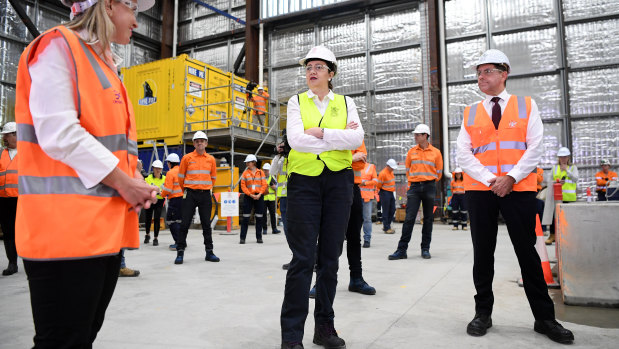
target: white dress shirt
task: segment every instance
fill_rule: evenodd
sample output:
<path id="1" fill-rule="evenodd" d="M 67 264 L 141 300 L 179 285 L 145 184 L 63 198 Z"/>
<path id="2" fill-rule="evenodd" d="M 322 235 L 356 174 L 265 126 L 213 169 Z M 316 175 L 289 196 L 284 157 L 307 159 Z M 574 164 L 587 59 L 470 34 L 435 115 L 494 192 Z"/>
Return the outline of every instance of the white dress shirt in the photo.
<path id="1" fill-rule="evenodd" d="M 9 156 L 9 157 L 12 161 L 17 154 L 17 149 L 15 148 L 7 148 Z"/>
<path id="2" fill-rule="evenodd" d="M 81 126 L 77 116 L 74 99 L 75 89 L 75 71 L 68 45 L 62 38 L 55 38 L 40 52 L 37 61 L 30 65 L 29 71 L 32 81 L 30 92 L 29 106 L 32 115 L 35 133 L 37 137 L 39 145 L 45 153 L 53 159 L 64 163 L 74 169 L 86 188 L 91 188 L 102 181 L 117 165 L 119 161 L 114 155 Z M 116 73 L 116 66 L 107 58 L 106 65 Z"/>
<path id="3" fill-rule="evenodd" d="M 516 165 L 506 174 L 513 177 L 517 183 L 530 174 L 536 168 L 540 161 L 543 151 L 543 125 L 536 102 L 532 98 L 531 103 L 531 111 L 529 116 L 526 139 L 527 148 L 523 155 Z M 458 165 L 470 176 L 483 184 L 489 185 L 489 180 L 497 177 L 481 164 L 479 160 L 473 155 L 470 135 L 466 130 L 463 122 L 457 140 L 457 157 Z M 497 97 L 501 98 L 498 103 L 501 108 L 502 115 L 511 95 L 504 89 Z M 482 103 L 490 119 L 492 114 L 492 108 L 494 104 L 491 100 L 494 96 L 487 96 Z"/>
<path id="4" fill-rule="evenodd" d="M 291 148 L 299 152 L 303 152 L 317 154 L 327 151 L 336 150 L 354 150 L 361 146 L 364 136 L 364 131 L 362 127 L 354 101 L 350 97 L 346 97 L 348 119 L 346 123 L 355 122 L 359 125 L 356 130 L 348 129 L 324 129 L 324 133 L 323 140 L 304 133 L 304 128 L 301 116 L 299 102 L 296 94 L 289 99 L 287 109 L 287 137 Z M 334 93 L 330 90 L 322 101 L 309 89 L 306 94 L 313 100 L 321 115 L 324 115 L 330 101 L 334 100 Z"/>

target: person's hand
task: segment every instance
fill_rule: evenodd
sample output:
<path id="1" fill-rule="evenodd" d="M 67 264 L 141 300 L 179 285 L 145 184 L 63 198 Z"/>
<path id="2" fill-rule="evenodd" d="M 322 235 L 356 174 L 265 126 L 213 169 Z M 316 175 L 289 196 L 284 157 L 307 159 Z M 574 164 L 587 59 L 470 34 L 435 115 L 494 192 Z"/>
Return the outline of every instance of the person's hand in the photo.
<path id="1" fill-rule="evenodd" d="M 504 197 L 512 192 L 514 183 L 515 183 L 515 179 L 510 176 L 506 175 L 502 176 L 496 177 L 488 181 L 490 185 L 492 192 L 496 195 L 500 197 Z"/>
<path id="2" fill-rule="evenodd" d="M 304 133 L 315 137 L 321 139 L 323 138 L 324 134 L 321 127 L 313 127 L 308 129 L 304 131 Z"/>
<path id="3" fill-rule="evenodd" d="M 347 124 L 345 129 L 350 129 L 354 130 L 358 128 L 359 124 L 353 121 L 352 121 Z"/>
<path id="4" fill-rule="evenodd" d="M 562 179 L 558 182 L 562 185 L 565 184 L 565 180 Z"/>
<path id="5" fill-rule="evenodd" d="M 282 153 L 284 150 L 284 143 L 281 143 L 277 145 L 276 149 L 278 153 Z"/>
<path id="6" fill-rule="evenodd" d="M 352 162 L 354 162 L 361 161 L 366 162 L 367 156 L 368 155 L 362 152 L 358 152 L 352 155 Z"/>
<path id="7" fill-rule="evenodd" d="M 138 212 L 143 208 L 147 209 L 157 201 L 157 195 L 159 192 L 159 188 L 146 183 L 141 175 L 137 176 L 140 178 L 132 178 L 117 167 L 101 181 L 102 183 L 117 190 L 123 199 L 131 206 L 131 210 Z"/>

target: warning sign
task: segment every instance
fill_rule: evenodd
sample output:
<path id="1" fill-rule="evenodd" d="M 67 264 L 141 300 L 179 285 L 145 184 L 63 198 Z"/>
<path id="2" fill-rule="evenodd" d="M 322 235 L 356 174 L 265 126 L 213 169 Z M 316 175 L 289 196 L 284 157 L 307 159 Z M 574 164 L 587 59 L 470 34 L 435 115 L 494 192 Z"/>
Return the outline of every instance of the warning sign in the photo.
<path id="1" fill-rule="evenodd" d="M 223 217 L 231 217 L 239 215 L 239 192 L 221 192 L 221 210 L 220 215 Z"/>
<path id="2" fill-rule="evenodd" d="M 190 81 L 189 82 L 188 95 L 193 96 L 198 98 L 202 98 L 202 85 L 196 82 Z"/>

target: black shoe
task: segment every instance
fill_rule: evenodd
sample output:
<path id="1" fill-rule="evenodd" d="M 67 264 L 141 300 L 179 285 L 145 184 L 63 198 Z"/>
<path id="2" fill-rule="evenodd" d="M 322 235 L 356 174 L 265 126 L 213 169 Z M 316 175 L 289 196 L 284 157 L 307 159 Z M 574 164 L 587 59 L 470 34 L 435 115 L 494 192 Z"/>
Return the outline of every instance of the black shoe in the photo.
<path id="1" fill-rule="evenodd" d="M 150 241 L 150 235 L 147 233 L 146 235 L 145 233 L 144 244 L 148 244 Z"/>
<path id="2" fill-rule="evenodd" d="M 486 334 L 488 328 L 492 327 L 492 321 L 489 315 L 480 314 L 476 314 L 474 318 L 467 326 L 467 333 L 472 336 L 482 336 Z"/>
<path id="3" fill-rule="evenodd" d="M 351 278 L 348 289 L 351 292 L 355 292 L 367 295 L 375 295 L 376 293 L 376 289 L 367 284 L 367 283 L 362 277 L 360 278 Z"/>
<path id="4" fill-rule="evenodd" d="M 573 333 L 565 328 L 555 320 L 536 320 L 534 324 L 534 331 L 547 336 L 552 340 L 559 343 L 564 344 L 569 344 L 573 342 L 574 338 Z"/>
<path id="5" fill-rule="evenodd" d="M 388 259 L 391 260 L 407 259 L 407 255 L 406 251 L 403 251 L 398 249 L 392 254 L 388 256 Z"/>
<path id="6" fill-rule="evenodd" d="M 4 276 L 8 276 L 14 274 L 18 272 L 18 267 L 16 263 L 9 263 L 7 269 L 3 270 L 2 275 Z"/>
<path id="7" fill-rule="evenodd" d="M 245 244 L 245 239 L 241 239 L 239 243 L 241 244 Z"/>
<path id="8" fill-rule="evenodd" d="M 158 240 L 156 237 L 153 241 L 153 246 L 158 246 L 159 245 Z"/>
<path id="9" fill-rule="evenodd" d="M 184 250 L 178 250 L 177 252 L 177 256 L 174 262 L 174 264 L 183 264 L 184 252 Z"/>
<path id="10" fill-rule="evenodd" d="M 177 244 L 172 244 L 170 245 L 169 246 L 169 250 L 174 251 L 176 251 L 177 247 Z"/>
<path id="11" fill-rule="evenodd" d="M 263 242 L 263 240 L 261 239 L 257 239 L 257 243 L 262 244 Z"/>
<path id="12" fill-rule="evenodd" d="M 287 264 L 283 264 L 282 267 L 283 270 L 288 270 L 290 266 L 290 263 L 285 263 Z"/>
<path id="13" fill-rule="evenodd" d="M 324 346 L 327 349 L 345 349 L 346 347 L 345 341 L 339 337 L 332 323 L 325 323 L 327 324 L 317 325 L 316 324 L 314 333 L 313 342 L 315 344 Z"/>
<path id="14" fill-rule="evenodd" d="M 281 347 L 281 349 L 304 349 L 303 344 L 300 342 L 282 342 Z"/>
<path id="15" fill-rule="evenodd" d="M 424 249 L 421 251 L 421 255 L 423 259 L 430 259 L 431 257 L 431 255 L 428 249 Z"/>
<path id="16" fill-rule="evenodd" d="M 274 234 L 278 234 L 282 232 L 278 230 L 277 230 L 275 230 L 271 233 Z"/>
<path id="17" fill-rule="evenodd" d="M 361 247 L 365 248 L 369 248 L 370 246 L 370 242 L 368 241 L 364 241 L 363 246 Z"/>
<path id="18" fill-rule="evenodd" d="M 220 260 L 220 258 L 213 254 L 212 250 L 207 250 L 209 251 L 206 251 L 205 261 L 214 262 L 219 262 Z"/>

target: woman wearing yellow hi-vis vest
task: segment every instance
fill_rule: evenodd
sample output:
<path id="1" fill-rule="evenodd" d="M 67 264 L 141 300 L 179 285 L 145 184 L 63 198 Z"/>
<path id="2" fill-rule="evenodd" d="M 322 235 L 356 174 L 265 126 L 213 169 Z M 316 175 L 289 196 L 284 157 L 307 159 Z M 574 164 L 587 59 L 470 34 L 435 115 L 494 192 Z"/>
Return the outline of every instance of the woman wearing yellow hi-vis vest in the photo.
<path id="1" fill-rule="evenodd" d="M 577 192 L 578 169 L 572 162 L 570 158 L 571 154 L 570 150 L 566 147 L 562 147 L 557 151 L 558 163 L 553 169 L 553 182 L 559 181 L 562 185 L 563 203 L 574 202 L 577 200 Z M 552 244 L 555 240 L 555 230 L 554 217 L 553 219 L 550 234 L 545 244 Z"/>
<path id="2" fill-rule="evenodd" d="M 345 347 L 345 341 L 338 337 L 333 324 L 334 315 L 333 306 L 337 282 L 338 260 L 341 254 L 353 197 L 352 151 L 362 145 L 364 134 L 354 102 L 351 98 L 333 93 L 331 81 L 338 69 L 335 55 L 322 45 L 311 49 L 307 56 L 298 62 L 305 68 L 308 91 L 290 98 L 288 102 L 287 139 L 292 149 L 288 155 L 287 220 L 288 228 L 287 241 L 293 255 L 286 277 L 285 291 L 281 314 L 282 349 L 297 349 L 302 348 L 305 321 L 308 314 L 308 299 L 316 253 L 317 272 L 315 306 L 315 327 L 313 343 L 327 347 Z"/>

